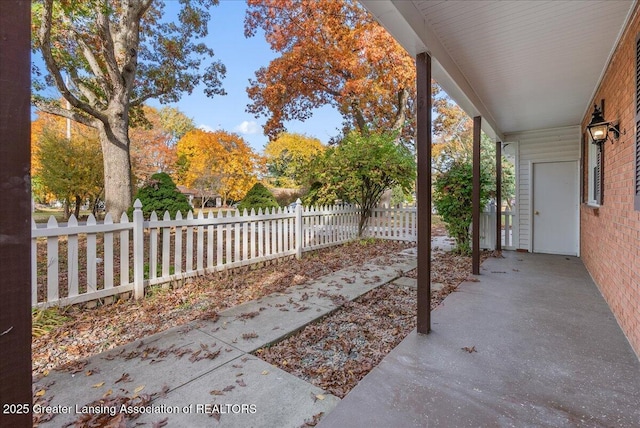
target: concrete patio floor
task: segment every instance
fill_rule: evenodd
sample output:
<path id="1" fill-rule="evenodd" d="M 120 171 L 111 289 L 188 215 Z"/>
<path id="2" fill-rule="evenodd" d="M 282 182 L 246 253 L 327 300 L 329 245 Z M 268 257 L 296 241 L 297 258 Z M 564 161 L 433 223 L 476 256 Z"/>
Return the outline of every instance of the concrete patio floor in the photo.
<path id="1" fill-rule="evenodd" d="M 579 258 L 504 251 L 504 258 L 492 258 L 483 263 L 479 282 L 465 282 L 444 301 L 444 305 L 432 313 L 432 334 L 420 336 L 414 331 L 350 392 L 320 423 L 320 427 L 414 427 L 579 426 L 640 427 L 640 363 Z"/>

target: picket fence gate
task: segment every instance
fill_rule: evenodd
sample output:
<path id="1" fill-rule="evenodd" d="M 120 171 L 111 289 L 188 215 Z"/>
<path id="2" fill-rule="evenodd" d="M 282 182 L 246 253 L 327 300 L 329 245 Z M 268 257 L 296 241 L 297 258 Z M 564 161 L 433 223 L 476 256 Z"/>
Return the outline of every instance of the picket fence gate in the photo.
<path id="1" fill-rule="evenodd" d="M 143 298 L 145 287 L 153 285 L 180 281 L 186 278 L 286 257 L 301 257 L 303 252 L 345 243 L 357 237 L 360 212 L 356 206 L 303 207 L 299 201 L 292 207 L 253 211 L 210 212 L 205 216 L 202 210 L 195 218 L 191 210 L 184 219 L 179 211 L 173 220 L 166 211 L 161 220 L 154 211 L 148 220 L 144 220 L 140 200 L 135 201 L 132 221 L 124 213 L 116 224 L 108 213 L 101 224 L 91 215 L 83 226 L 72 215 L 66 225 L 61 225 L 51 216 L 45 228 L 32 223 L 32 307 L 43 307 L 81 303 L 101 299 L 112 299 L 116 295 L 132 292 L 135 298 Z M 364 235 L 377 238 L 410 241 L 417 240 L 416 207 L 400 208 L 374 208 Z"/>

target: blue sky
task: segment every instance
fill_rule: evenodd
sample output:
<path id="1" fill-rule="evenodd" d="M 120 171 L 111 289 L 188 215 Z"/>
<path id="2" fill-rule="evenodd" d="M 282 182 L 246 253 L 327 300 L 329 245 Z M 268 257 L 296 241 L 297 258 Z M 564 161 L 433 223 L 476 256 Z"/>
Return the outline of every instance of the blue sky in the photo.
<path id="1" fill-rule="evenodd" d="M 263 134 L 262 126 L 267 120 L 263 117 L 257 119 L 245 110 L 250 101 L 246 92 L 249 80 L 255 77 L 255 71 L 261 67 L 265 67 L 277 56 L 276 52 L 271 51 L 261 32 L 249 39 L 244 37 L 244 21 L 246 2 L 238 0 L 221 0 L 219 5 L 211 9 L 211 19 L 209 25 L 209 34 L 204 41 L 215 53 L 215 59 L 219 60 L 227 67 L 227 74 L 223 82 L 223 86 L 228 95 L 209 98 L 205 95 L 202 87 L 195 89 L 191 95 L 184 94 L 179 102 L 172 104 L 194 120 L 197 126 L 210 130 L 219 129 L 238 133 L 250 144 L 255 151 L 261 152 L 268 140 Z M 315 110 L 311 118 L 304 122 L 294 121 L 285 124 L 288 131 L 302 133 L 319 139 L 325 143 L 332 137 L 338 135 L 342 122 L 340 114 L 330 106 Z M 165 18 L 177 15 L 179 7 L 178 1 L 166 1 Z M 158 107 L 160 103 L 151 100 L 148 104 Z"/>

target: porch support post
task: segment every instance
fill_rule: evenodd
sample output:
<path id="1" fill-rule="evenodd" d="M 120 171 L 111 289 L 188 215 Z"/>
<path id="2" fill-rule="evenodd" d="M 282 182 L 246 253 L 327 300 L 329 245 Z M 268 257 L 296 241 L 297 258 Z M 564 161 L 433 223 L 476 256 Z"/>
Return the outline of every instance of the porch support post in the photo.
<path id="1" fill-rule="evenodd" d="M 0 287 L 0 348 L 2 355 L 0 361 L 0 427 L 32 427 L 31 405 L 32 401 L 31 332 L 31 210 L 32 206 L 30 190 L 30 23 L 31 0 L 1 0 L 0 5 L 0 181 L 2 188 L 0 195 L 0 276 L 2 283 Z"/>
<path id="2" fill-rule="evenodd" d="M 480 203 L 480 150 L 481 128 L 481 116 L 476 116 L 473 120 L 473 167 L 472 200 L 472 274 L 476 275 L 480 275 L 480 214 L 481 210 Z"/>
<path id="3" fill-rule="evenodd" d="M 430 308 L 431 286 L 431 209 L 432 205 L 431 194 L 431 168 L 432 124 L 431 75 L 431 56 L 426 53 L 421 53 L 416 56 L 417 96 L 417 134 L 416 138 L 417 160 L 417 333 L 428 334 L 431 330 Z"/>
<path id="4" fill-rule="evenodd" d="M 496 141 L 496 244 L 495 248 L 497 252 L 502 250 L 502 224 L 501 213 L 502 199 L 501 195 L 502 175 L 502 141 Z"/>

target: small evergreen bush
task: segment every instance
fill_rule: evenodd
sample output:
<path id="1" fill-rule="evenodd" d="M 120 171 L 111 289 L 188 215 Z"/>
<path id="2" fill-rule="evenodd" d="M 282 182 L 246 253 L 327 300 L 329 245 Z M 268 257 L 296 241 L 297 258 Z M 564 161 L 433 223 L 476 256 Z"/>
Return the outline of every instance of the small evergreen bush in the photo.
<path id="1" fill-rule="evenodd" d="M 169 211 L 172 219 L 174 219 L 177 212 L 180 211 L 184 217 L 192 209 L 185 195 L 179 192 L 175 184 L 169 175 L 165 173 L 156 173 L 139 189 L 134 199 L 140 199 L 143 206 L 142 208 L 145 218 L 149 218 L 151 212 L 155 211 L 159 218 L 163 216 L 165 211 Z M 128 213 L 130 218 L 134 208 L 130 208 Z"/>
<path id="2" fill-rule="evenodd" d="M 243 200 L 239 203 L 238 208 L 241 211 L 245 209 L 249 212 L 253 208 L 257 212 L 260 207 L 263 211 L 267 208 L 271 209 L 280 207 L 273 195 L 265 186 L 260 183 L 256 183 L 247 193 Z"/>

